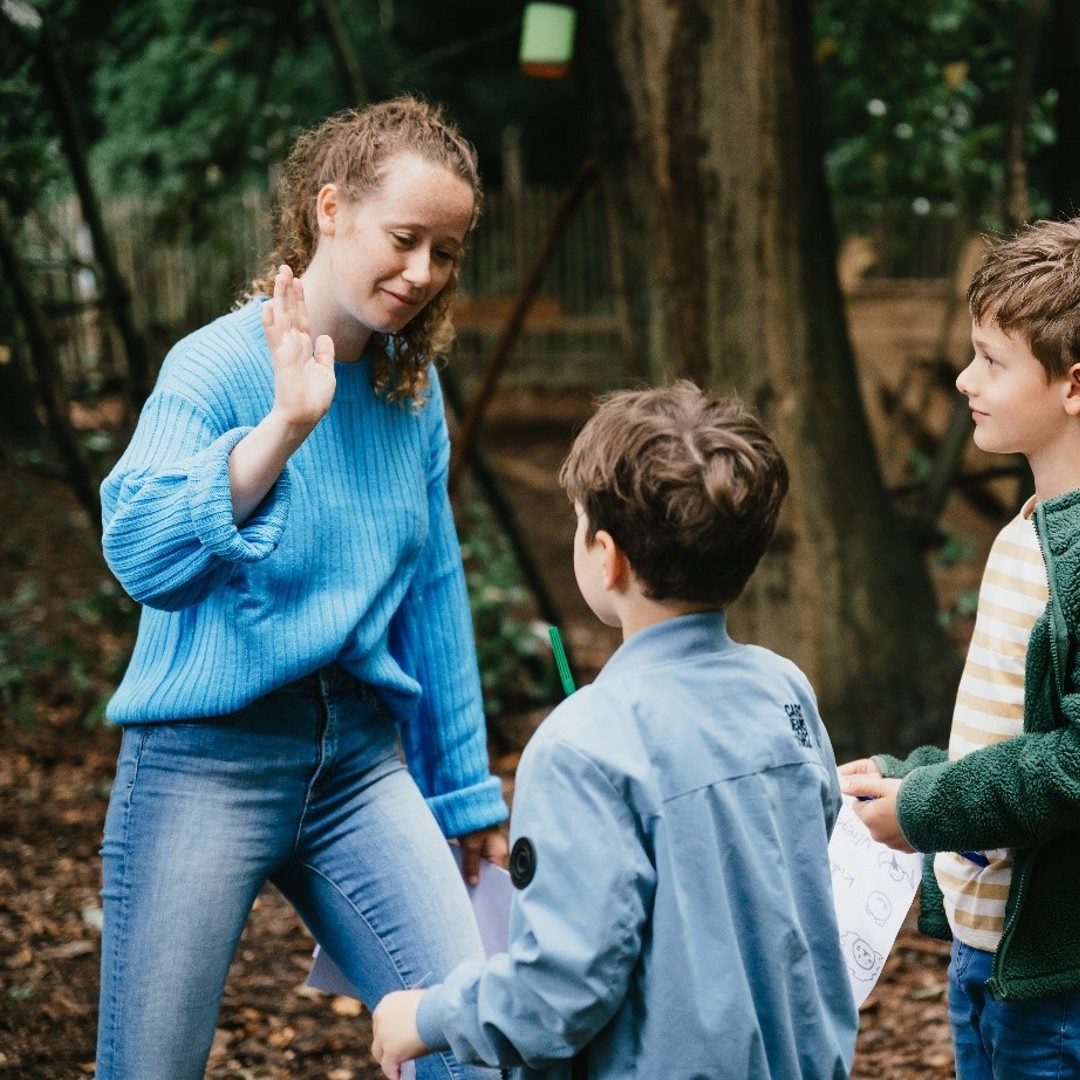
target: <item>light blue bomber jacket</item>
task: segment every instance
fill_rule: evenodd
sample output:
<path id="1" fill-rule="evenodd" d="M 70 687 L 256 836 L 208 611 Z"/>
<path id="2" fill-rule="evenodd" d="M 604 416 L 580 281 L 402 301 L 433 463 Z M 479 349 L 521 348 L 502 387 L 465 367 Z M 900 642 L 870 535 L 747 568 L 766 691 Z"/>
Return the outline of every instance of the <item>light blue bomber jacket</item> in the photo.
<path id="1" fill-rule="evenodd" d="M 585 1049 L 591 1079 L 842 1080 L 850 1071 L 858 1020 L 833 908 L 828 839 L 841 802 L 833 754 L 810 687 L 795 665 L 761 648 L 732 643 L 720 612 L 680 617 L 643 629 L 619 648 L 592 685 L 575 691 L 540 727 L 521 757 L 511 820 L 513 898 L 508 952 L 461 966 L 420 998 L 419 1035 L 431 1049 L 452 1048 L 458 1059 L 517 1067 L 524 1078 L 573 1076 L 571 1059 Z"/>

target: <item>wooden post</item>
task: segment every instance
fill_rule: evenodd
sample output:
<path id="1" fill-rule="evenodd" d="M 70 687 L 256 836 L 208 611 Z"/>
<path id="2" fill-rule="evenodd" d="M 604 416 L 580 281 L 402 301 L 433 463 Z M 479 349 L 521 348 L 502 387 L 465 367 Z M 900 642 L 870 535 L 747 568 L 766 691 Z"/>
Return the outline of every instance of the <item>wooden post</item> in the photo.
<path id="1" fill-rule="evenodd" d="M 453 443 L 449 475 L 450 492 L 454 493 L 462 469 L 507 361 L 524 325 L 529 309 L 539 290 L 543 273 L 555 250 L 567 222 L 587 188 L 598 174 L 598 161 L 590 157 L 584 163 L 577 177 L 558 206 L 518 293 L 514 306 L 505 324 L 478 389 L 462 421 L 461 427 Z"/>

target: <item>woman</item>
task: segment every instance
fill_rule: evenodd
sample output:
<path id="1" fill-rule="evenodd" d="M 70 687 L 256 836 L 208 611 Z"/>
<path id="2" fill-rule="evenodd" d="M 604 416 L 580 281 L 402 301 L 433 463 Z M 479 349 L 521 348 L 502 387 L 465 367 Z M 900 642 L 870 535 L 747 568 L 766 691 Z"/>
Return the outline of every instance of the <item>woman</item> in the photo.
<path id="1" fill-rule="evenodd" d="M 464 243 L 478 216 L 481 193 L 474 150 L 435 108 L 407 97 L 334 117 L 299 139 L 285 167 L 274 265 L 246 305 L 184 339 L 171 351 L 127 449 L 103 485 L 104 552 L 119 581 L 144 607 L 132 660 L 108 711 L 125 728 L 103 845 L 105 917 L 97 1080 L 180 1080 L 203 1076 L 229 963 L 254 898 L 267 879 L 280 888 L 348 979 L 373 1003 L 389 989 L 423 984 L 482 951 L 462 881 L 443 837 L 458 837 L 472 879 L 481 855 L 505 861 L 502 789 L 488 768 L 478 676 L 461 561 L 446 490 L 448 441 L 439 386 L 431 365 L 452 339 L 449 311 Z M 482 1076 L 443 1056 L 418 1076 Z"/>

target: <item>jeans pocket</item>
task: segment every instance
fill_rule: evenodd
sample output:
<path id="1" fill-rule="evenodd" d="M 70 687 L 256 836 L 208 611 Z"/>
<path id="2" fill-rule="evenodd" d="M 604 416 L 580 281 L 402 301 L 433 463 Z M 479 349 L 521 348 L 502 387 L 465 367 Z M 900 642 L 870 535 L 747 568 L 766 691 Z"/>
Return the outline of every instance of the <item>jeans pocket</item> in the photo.
<path id="1" fill-rule="evenodd" d="M 962 983 L 965 979 L 972 958 L 972 950 L 961 942 L 953 939 L 948 975 L 958 983 Z"/>

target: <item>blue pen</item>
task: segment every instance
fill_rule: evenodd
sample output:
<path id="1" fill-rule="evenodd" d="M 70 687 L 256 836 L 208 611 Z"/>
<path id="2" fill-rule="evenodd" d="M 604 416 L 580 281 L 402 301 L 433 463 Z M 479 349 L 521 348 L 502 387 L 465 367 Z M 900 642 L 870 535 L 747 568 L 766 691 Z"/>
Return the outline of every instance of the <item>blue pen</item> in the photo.
<path id="1" fill-rule="evenodd" d="M 957 853 L 962 857 L 983 868 L 988 867 L 989 861 L 985 856 L 980 853 L 972 851 L 962 851 Z M 876 797 L 872 796 L 854 796 L 859 801 L 871 801 Z"/>

